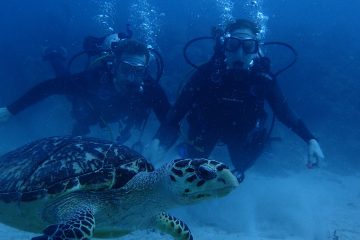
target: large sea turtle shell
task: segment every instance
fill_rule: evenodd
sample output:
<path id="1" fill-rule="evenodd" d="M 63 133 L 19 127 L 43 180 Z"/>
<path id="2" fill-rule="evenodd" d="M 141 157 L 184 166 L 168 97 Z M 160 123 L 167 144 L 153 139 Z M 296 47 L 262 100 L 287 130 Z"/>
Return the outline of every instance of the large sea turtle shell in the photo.
<path id="1" fill-rule="evenodd" d="M 8 153 L 0 157 L 0 200 L 5 202 L 22 201 L 30 202 L 38 200 L 50 195 L 54 197 L 70 192 L 81 190 L 84 191 L 102 191 L 106 189 L 117 189 L 122 187 L 134 176 L 138 173 L 144 171 L 154 171 L 153 166 L 144 159 L 141 155 L 122 145 L 119 145 L 109 141 L 96 139 L 85 137 L 72 137 L 52 137 L 39 140 L 26 145 Z"/>

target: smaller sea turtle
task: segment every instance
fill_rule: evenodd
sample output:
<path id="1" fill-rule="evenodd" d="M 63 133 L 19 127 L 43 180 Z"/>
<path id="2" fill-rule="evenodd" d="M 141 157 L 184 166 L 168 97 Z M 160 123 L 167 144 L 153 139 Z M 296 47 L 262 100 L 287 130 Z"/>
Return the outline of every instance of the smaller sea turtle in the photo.
<path id="1" fill-rule="evenodd" d="M 180 220 L 163 212 L 174 207 L 194 203 L 203 200 L 223 196 L 231 192 L 239 184 L 236 178 L 224 164 L 214 160 L 200 159 L 180 159 L 172 161 L 156 170 L 139 154 L 124 146 L 98 139 L 81 137 L 50 137 L 33 142 L 8 153 L 0 158 L 0 222 L 19 229 L 36 233 L 42 232 L 41 236 L 32 238 L 37 240 L 89 239 L 93 237 L 105 238 L 110 237 L 119 237 L 139 229 L 156 228 L 171 235 L 176 239 L 193 239 L 192 235 L 188 227 Z"/>

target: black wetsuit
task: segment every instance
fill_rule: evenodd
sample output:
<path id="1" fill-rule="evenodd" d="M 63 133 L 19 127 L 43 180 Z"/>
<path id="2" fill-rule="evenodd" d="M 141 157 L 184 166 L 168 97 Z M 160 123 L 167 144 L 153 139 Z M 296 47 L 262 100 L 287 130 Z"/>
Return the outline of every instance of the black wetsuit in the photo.
<path id="1" fill-rule="evenodd" d="M 177 139 L 179 123 L 186 114 L 189 127 L 187 149 L 187 157 L 208 157 L 219 140 L 226 144 L 233 164 L 238 171 L 243 172 L 251 166 L 263 148 L 267 133 L 264 124 L 267 115 L 264 108 L 265 101 L 267 101 L 280 121 L 290 128 L 306 142 L 314 137 L 299 118 L 295 115 L 288 105 L 275 79 L 269 74 L 259 72 L 239 70 L 235 71 L 224 71 L 220 81 L 214 81 L 213 74 L 214 65 L 210 62 L 200 67 L 185 86 L 173 107 L 169 112 L 166 120 L 159 130 L 157 136 L 164 147 L 169 148 Z"/>
<path id="2" fill-rule="evenodd" d="M 7 107 L 12 114 L 16 114 L 33 104 L 51 95 L 67 95 L 73 104 L 72 114 L 76 121 L 73 131 L 73 135 L 82 135 L 87 134 L 89 130 L 89 126 L 96 124 L 103 126 L 110 122 L 119 121 L 128 129 L 132 127 L 140 127 L 145 120 L 152 109 L 161 123 L 164 120 L 169 109 L 170 105 L 164 91 L 159 84 L 149 76 L 143 82 L 141 89 L 139 87 L 135 88 L 129 87 L 124 92 L 120 93 L 116 91 L 112 81 L 112 77 L 109 71 L 102 67 L 95 69 L 91 70 L 69 76 L 60 77 L 41 82 Z"/>

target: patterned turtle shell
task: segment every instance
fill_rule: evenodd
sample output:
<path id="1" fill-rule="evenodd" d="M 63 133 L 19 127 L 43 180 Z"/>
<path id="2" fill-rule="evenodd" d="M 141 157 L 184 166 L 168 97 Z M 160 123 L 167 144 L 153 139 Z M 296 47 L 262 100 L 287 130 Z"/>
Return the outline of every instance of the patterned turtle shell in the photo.
<path id="1" fill-rule="evenodd" d="M 118 189 L 123 186 L 138 173 L 145 171 L 149 172 L 154 170 L 153 166 L 148 162 L 141 155 L 125 146 L 116 144 L 109 141 L 85 137 L 50 137 L 33 142 L 6 154 L 0 158 L 0 200 L 7 202 L 18 201 L 33 201 L 49 195 L 55 195 L 75 191 L 103 191 L 107 189 Z"/>

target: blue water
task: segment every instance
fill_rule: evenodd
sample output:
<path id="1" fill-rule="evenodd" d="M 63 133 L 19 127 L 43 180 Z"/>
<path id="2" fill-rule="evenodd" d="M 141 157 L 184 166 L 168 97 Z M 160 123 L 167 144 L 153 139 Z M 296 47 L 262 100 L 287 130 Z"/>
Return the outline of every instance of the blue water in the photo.
<path id="1" fill-rule="evenodd" d="M 0 82 L 0 106 L 5 106 L 38 82 L 54 76 L 51 68 L 41 60 L 42 51 L 49 46 L 65 46 L 70 56 L 81 50 L 83 38 L 88 35 L 99 36 L 113 32 L 123 31 L 126 23 L 130 23 L 135 33 L 135 37 L 152 45 L 162 53 L 165 63 L 164 77 L 161 81 L 172 102 L 176 97 L 177 89 L 187 77 L 191 68 L 186 64 L 182 55 L 182 48 L 188 40 L 198 36 L 208 36 L 212 26 L 223 23 L 232 18 L 248 18 L 259 21 L 263 24 L 263 41 L 279 40 L 290 44 L 299 52 L 299 58 L 295 66 L 279 76 L 279 82 L 291 106 L 317 136 L 325 154 L 326 162 L 321 167 L 326 173 L 320 175 L 332 174 L 341 180 L 343 176 L 358 176 L 360 165 L 359 157 L 360 153 L 360 34 L 359 1 L 355 0 L 338 1 L 334 0 L 303 1 L 279 0 L 238 1 L 194 0 L 171 1 L 159 0 L 79 0 L 75 1 L 65 0 L 50 1 L 46 0 L 29 1 L 14 0 L 2 2 L 0 10 Z M 13 117 L 9 122 L 0 124 L 0 154 L 32 140 L 47 136 L 69 134 L 73 123 L 69 113 L 70 105 L 64 97 L 52 97 Z M 303 162 L 306 155 L 306 145 L 290 131 L 277 122 L 273 135 L 282 138 L 281 142 L 276 143 L 264 153 L 250 173 L 268 177 L 300 174 L 304 172 Z M 145 136 L 151 136 L 157 126 L 155 121 L 151 121 Z M 282 57 L 274 51 L 270 57 L 281 67 Z M 101 137 L 107 138 L 108 134 L 96 128 L 92 134 Z M 226 154 L 220 149 L 213 154 L 226 159 Z M 355 200 L 356 206 L 360 205 L 360 193 Z M 286 184 L 286 189 L 292 190 L 292 185 Z M 205 58 L 210 53 L 202 53 Z M 232 217 L 237 214 L 228 214 Z"/>

